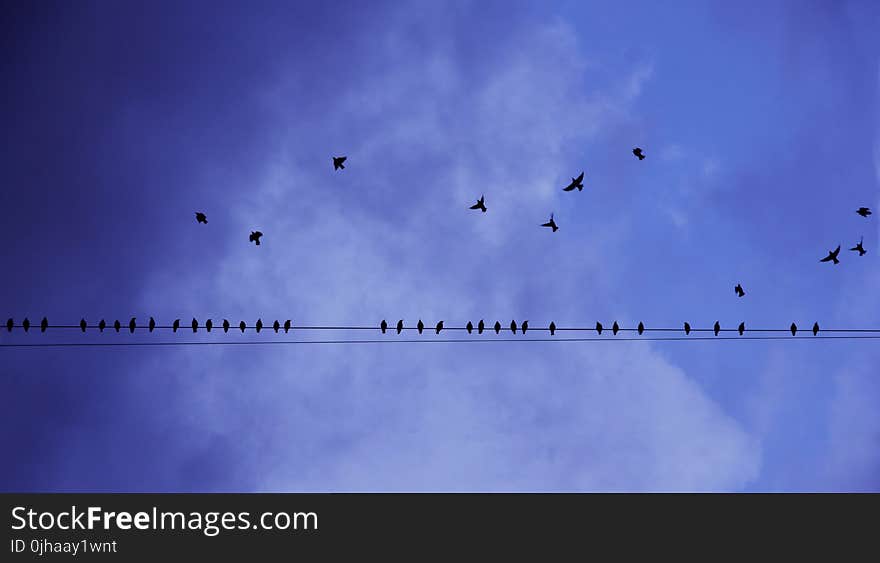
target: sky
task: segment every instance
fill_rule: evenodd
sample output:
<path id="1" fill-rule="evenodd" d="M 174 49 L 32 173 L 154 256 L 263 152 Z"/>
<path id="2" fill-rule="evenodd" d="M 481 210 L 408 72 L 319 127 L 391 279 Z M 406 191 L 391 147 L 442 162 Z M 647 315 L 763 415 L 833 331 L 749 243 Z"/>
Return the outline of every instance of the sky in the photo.
<path id="1" fill-rule="evenodd" d="M 469 320 L 529 320 L 531 327 L 608 325 L 693 326 L 809 327 L 876 328 L 880 325 L 880 222 L 854 214 L 860 205 L 880 209 L 880 6 L 870 1 L 478 2 L 11 2 L 0 16 L 1 219 L 5 233 L 0 281 L 0 317 L 67 324 L 129 318 L 247 320 L 293 319 L 294 325 L 377 326 L 381 319 L 461 326 Z M 0 348 L 0 491 L 296 492 L 303 491 L 880 491 L 880 348 L 869 340 L 812 340 L 800 337 L 782 341 L 425 343 L 259 346 Z M 275 334 L 20 333 L 0 333 L 0 344 L 48 342 L 271 341 Z M 365 334 L 295 332 L 287 338 L 363 338 Z M 839 244 L 844 248 L 839 266 L 817 261 Z M 560 190 L 584 170 L 583 192 Z M 330 156 L 347 155 L 346 169 L 334 172 Z M 265 233 L 259 248 L 247 241 L 253 229 Z M 467 209 L 484 194 L 488 213 Z M 866 256 L 848 251 L 863 236 Z M 552 212 L 560 230 L 540 228 Z M 194 211 L 206 212 L 208 225 L 196 224 Z"/>

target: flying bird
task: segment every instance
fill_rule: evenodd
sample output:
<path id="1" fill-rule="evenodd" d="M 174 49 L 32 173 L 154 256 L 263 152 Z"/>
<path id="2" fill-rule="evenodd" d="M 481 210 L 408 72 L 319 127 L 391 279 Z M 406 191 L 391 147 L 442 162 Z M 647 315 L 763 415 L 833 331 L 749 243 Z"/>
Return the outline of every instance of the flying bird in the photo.
<path id="1" fill-rule="evenodd" d="M 103 332 L 106 326 L 106 323 L 104 319 L 101 319 L 101 320 L 98 325 L 99 331 L 102 332 Z"/>
<path id="2" fill-rule="evenodd" d="M 689 334 L 691 330 L 691 327 L 688 322 L 685 322 L 684 325 L 684 331 L 686 335 L 690 335 Z"/>
<path id="3" fill-rule="evenodd" d="M 156 322 L 154 318 L 152 317 L 150 317 L 148 328 L 149 328 L 149 332 L 153 332 L 155 328 L 156 324 Z"/>
<path id="4" fill-rule="evenodd" d="M 40 326 L 41 332 L 45 332 L 48 326 L 48 321 L 46 317 L 45 317 L 41 320 L 41 324 Z"/>
<path id="5" fill-rule="evenodd" d="M 714 335 L 717 336 L 718 336 L 721 329 L 720 324 L 717 320 L 713 327 Z"/>
<path id="6" fill-rule="evenodd" d="M 790 327 L 790 329 L 792 336 L 795 336 L 797 332 L 797 327 L 795 323 L 793 322 Z"/>
<path id="7" fill-rule="evenodd" d="M 484 200 L 484 196 L 481 195 L 481 196 L 474 205 L 470 206 L 471 211 L 472 210 L 481 210 L 484 214 L 487 210 Z"/>
<path id="8" fill-rule="evenodd" d="M 597 320 L 596 326 L 596 330 L 599 336 L 600 335 L 601 335 L 603 330 L 603 326 L 600 321 L 599 323 Z"/>
<path id="9" fill-rule="evenodd" d="M 129 327 L 130 333 L 134 333 L 136 326 L 136 318 L 132 317 L 129 323 Z"/>
<path id="10" fill-rule="evenodd" d="M 120 332 L 121 326 L 121 324 L 119 320 L 117 318 L 114 323 L 114 329 L 117 333 Z"/>
<path id="11" fill-rule="evenodd" d="M 511 330 L 513 334 L 517 334 L 516 333 L 517 326 L 515 321 L 513 320 L 512 320 L 509 326 L 510 326 L 510 330 Z"/>
<path id="12" fill-rule="evenodd" d="M 466 324 L 466 329 L 468 333 L 468 334 L 472 334 L 474 327 L 471 321 L 468 321 L 467 326 Z"/>
<path id="13" fill-rule="evenodd" d="M 193 333 L 196 333 L 198 328 L 198 322 L 194 317 L 191 323 L 191 326 Z"/>
<path id="14" fill-rule="evenodd" d="M 400 334 L 403 329 L 403 319 L 399 320 L 396 326 L 396 330 L 397 334 Z"/>
<path id="15" fill-rule="evenodd" d="M 644 324 L 641 322 L 640 322 L 637 328 L 638 334 L 641 335 L 642 335 L 645 329 Z"/>
<path id="16" fill-rule="evenodd" d="M 435 328 L 436 332 L 436 334 L 440 334 L 440 333 L 443 328 L 443 322 L 442 320 L 438 322 Z"/>
<path id="17" fill-rule="evenodd" d="M 857 251 L 859 252 L 859 256 L 863 256 L 866 252 L 866 251 L 863 247 L 863 236 L 855 247 L 848 249 L 851 251 Z"/>
<path id="18" fill-rule="evenodd" d="M 12 331 L 14 324 L 14 320 L 11 318 L 9 318 L 6 323 L 7 331 L 10 332 Z"/>
<path id="19" fill-rule="evenodd" d="M 812 328 L 813 335 L 816 336 L 819 332 L 820 328 L 818 322 L 815 322 Z"/>
<path id="20" fill-rule="evenodd" d="M 207 332 L 211 332 L 213 325 L 212 320 L 210 319 L 208 319 L 205 324 L 205 325 Z"/>
<path id="21" fill-rule="evenodd" d="M 619 330 L 619 326 L 617 322 L 618 321 L 615 321 L 612 326 L 612 331 L 613 335 L 617 335 L 617 334 Z"/>
<path id="22" fill-rule="evenodd" d="M 261 319 L 258 318 L 258 319 L 255 326 L 256 332 L 258 333 L 261 331 L 263 324 L 261 320 Z"/>
<path id="23" fill-rule="evenodd" d="M 734 289 L 735 289 L 735 293 L 740 297 L 744 297 L 745 293 L 741 285 L 737 284 Z"/>
<path id="24" fill-rule="evenodd" d="M 550 325 L 549 326 L 550 335 L 552 336 L 555 335 L 556 327 L 555 322 L 551 321 Z"/>
<path id="25" fill-rule="evenodd" d="M 522 334 L 524 334 L 525 335 L 528 329 L 528 320 L 522 322 L 521 328 Z"/>
<path id="26" fill-rule="evenodd" d="M 574 189 L 578 189 L 578 191 L 582 191 L 584 186 L 582 182 L 584 177 L 584 171 L 577 177 L 572 177 L 571 183 L 562 190 L 565 191 L 573 191 Z"/>
<path id="27" fill-rule="evenodd" d="M 638 147 L 637 147 L 632 150 L 633 154 L 638 157 L 639 161 L 644 160 L 645 156 L 643 153 L 642 149 Z"/>
<path id="28" fill-rule="evenodd" d="M 838 255 L 841 247 L 839 245 L 834 251 L 830 251 L 828 256 L 820 260 L 820 262 L 827 262 L 831 261 L 835 264 L 839 264 Z"/>
<path id="29" fill-rule="evenodd" d="M 499 334 L 501 329 L 501 325 L 499 321 L 496 321 L 494 328 L 496 334 Z"/>
<path id="30" fill-rule="evenodd" d="M 259 246 L 261 243 L 260 244 L 260 239 L 263 235 L 264 234 L 259 231 L 252 231 L 249 236 L 249 241 L 254 243 Z"/>
<path id="31" fill-rule="evenodd" d="M 242 320 L 239 325 L 239 328 L 242 333 L 244 333 L 246 328 L 246 324 L 245 321 Z"/>
<path id="32" fill-rule="evenodd" d="M 417 324 L 417 330 L 419 334 L 422 334 L 424 327 L 424 325 L 421 319 L 420 318 Z"/>
<path id="33" fill-rule="evenodd" d="M 279 332 L 280 328 L 280 322 L 276 319 L 273 324 L 273 329 L 276 334 Z"/>
<path id="34" fill-rule="evenodd" d="M 543 227 L 550 227 L 552 230 L 552 232 L 556 232 L 558 230 L 558 226 L 556 224 L 554 219 L 554 215 L 551 213 L 550 219 L 548 222 L 541 225 Z"/>
<path id="35" fill-rule="evenodd" d="M 224 333 L 228 333 L 230 326 L 228 319 L 224 319 L 223 324 L 223 329 Z"/>
<path id="36" fill-rule="evenodd" d="M 83 317 L 80 322 L 80 327 L 82 332 L 86 332 L 87 324 L 85 319 Z"/>
<path id="37" fill-rule="evenodd" d="M 203 224 L 207 224 L 207 219 L 205 214 L 201 212 L 196 212 L 195 215 L 198 223 Z"/>
<path id="38" fill-rule="evenodd" d="M 478 324 L 478 334 L 482 334 L 484 330 L 485 326 L 484 321 L 481 319 Z"/>
<path id="39" fill-rule="evenodd" d="M 741 337 L 744 333 L 745 329 L 745 323 L 743 322 L 742 321 L 738 327 L 738 332 Z"/>
<path id="40" fill-rule="evenodd" d="M 383 319 L 380 324 L 380 329 L 383 335 L 384 333 L 385 335 L 387 328 L 387 321 Z"/>
<path id="41" fill-rule="evenodd" d="M 867 217 L 872 214 L 871 210 L 869 208 L 865 207 L 861 207 L 855 212 L 858 214 L 862 216 L 863 217 Z"/>
<path id="42" fill-rule="evenodd" d="M 289 319 L 285 321 L 284 326 L 284 331 L 286 335 L 288 332 L 291 328 L 291 320 Z"/>
<path id="43" fill-rule="evenodd" d="M 24 328 L 25 332 L 29 332 L 28 331 L 30 327 L 30 323 L 28 319 L 26 318 L 25 318 L 22 323 L 22 327 Z"/>
<path id="44" fill-rule="evenodd" d="M 345 167 L 343 163 L 346 161 L 347 157 L 346 156 L 343 156 L 339 157 L 332 157 L 334 168 L 334 170 L 344 169 Z"/>

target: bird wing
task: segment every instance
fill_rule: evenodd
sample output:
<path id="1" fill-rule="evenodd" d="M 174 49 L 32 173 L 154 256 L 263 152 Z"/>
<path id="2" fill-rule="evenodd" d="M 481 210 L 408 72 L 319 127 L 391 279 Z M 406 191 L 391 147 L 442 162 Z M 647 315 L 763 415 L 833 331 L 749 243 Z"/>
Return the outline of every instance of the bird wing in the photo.
<path id="1" fill-rule="evenodd" d="M 481 206 L 479 202 L 469 208 L 473 210 L 480 209 Z"/>
<path id="2" fill-rule="evenodd" d="M 580 183 L 583 180 L 584 176 L 584 172 L 583 172 L 575 179 L 576 181 L 576 183 Z"/>
<path id="3" fill-rule="evenodd" d="M 576 185 L 573 181 L 572 183 L 567 186 L 568 187 L 563 188 L 563 191 L 572 191 L 575 189 Z"/>

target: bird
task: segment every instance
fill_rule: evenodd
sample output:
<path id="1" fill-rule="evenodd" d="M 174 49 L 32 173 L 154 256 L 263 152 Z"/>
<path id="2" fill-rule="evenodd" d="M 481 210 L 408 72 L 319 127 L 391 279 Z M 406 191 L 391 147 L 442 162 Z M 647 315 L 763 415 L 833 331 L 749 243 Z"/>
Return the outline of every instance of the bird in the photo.
<path id="1" fill-rule="evenodd" d="M 861 207 L 855 212 L 858 214 L 862 216 L 867 218 L 868 216 L 872 214 L 872 212 L 869 208 L 865 207 Z"/>
<path id="2" fill-rule="evenodd" d="M 494 328 L 496 334 L 499 334 L 501 329 L 501 325 L 499 321 L 496 321 Z"/>
<path id="3" fill-rule="evenodd" d="M 242 320 L 239 324 L 239 328 L 242 333 L 244 333 L 246 328 L 246 324 L 245 321 Z"/>
<path id="4" fill-rule="evenodd" d="M 383 319 L 380 324 L 380 329 L 383 335 L 384 333 L 385 335 L 387 328 L 387 321 Z"/>
<path id="5" fill-rule="evenodd" d="M 745 293 L 741 285 L 737 284 L 734 289 L 735 289 L 735 293 L 740 297 L 744 297 Z"/>
<path id="6" fill-rule="evenodd" d="M 417 330 L 419 334 L 422 334 L 424 327 L 424 325 L 421 319 L 420 318 L 417 324 Z"/>
<path id="7" fill-rule="evenodd" d="M 485 326 L 484 321 L 481 319 L 478 324 L 478 334 L 482 334 L 484 330 Z"/>
<path id="8" fill-rule="evenodd" d="M 347 158 L 346 156 L 343 156 L 339 157 L 332 157 L 334 168 L 334 170 L 344 169 L 345 167 L 343 163 L 344 163 Z"/>
<path id="9" fill-rule="evenodd" d="M 99 331 L 102 332 L 103 332 L 106 326 L 106 323 L 104 319 L 101 319 L 101 320 L 98 325 Z"/>
<path id="10" fill-rule="evenodd" d="M 213 325 L 213 323 L 211 319 L 208 319 L 205 324 L 205 329 L 206 327 L 207 332 L 211 332 Z"/>
<path id="11" fill-rule="evenodd" d="M 400 334 L 403 329 L 403 319 L 399 320 L 396 326 L 396 330 L 397 334 Z"/>
<path id="12" fill-rule="evenodd" d="M 741 337 L 744 333 L 745 327 L 745 323 L 743 322 L 742 321 L 738 327 L 738 332 Z"/>
<path id="13" fill-rule="evenodd" d="M 820 262 L 826 262 L 831 261 L 835 264 L 839 264 L 838 256 L 840 249 L 839 245 L 834 251 L 830 251 L 828 256 L 820 260 Z"/>
<path id="14" fill-rule="evenodd" d="M 721 329 L 720 324 L 718 321 L 716 321 L 713 328 L 714 334 L 717 337 Z"/>
<path id="15" fill-rule="evenodd" d="M 848 249 L 851 251 L 857 251 L 859 252 L 859 256 L 863 256 L 866 252 L 866 251 L 863 247 L 863 236 L 855 247 Z"/>
<path id="16" fill-rule="evenodd" d="M 224 319 L 223 324 L 223 329 L 224 333 L 228 333 L 230 326 L 228 319 Z"/>
<path id="17" fill-rule="evenodd" d="M 180 324 L 180 319 L 176 319 L 173 323 L 172 328 L 173 332 L 175 332 L 176 333 L 179 328 Z"/>
<path id="18" fill-rule="evenodd" d="M 556 232 L 558 229 L 558 227 L 555 222 L 554 218 L 554 214 L 551 213 L 550 219 L 548 222 L 541 225 L 543 227 L 550 227 L 552 230 L 552 232 Z"/>
<path id="19" fill-rule="evenodd" d="M 293 322 L 289 319 L 285 321 L 284 326 L 284 331 L 286 335 L 291 328 L 291 324 Z"/>
<path id="20" fill-rule="evenodd" d="M 793 322 L 790 327 L 790 329 L 792 336 L 795 336 L 797 332 L 797 327 L 795 323 Z"/>
<path id="21" fill-rule="evenodd" d="M 484 200 L 484 196 L 482 194 L 481 196 L 474 205 L 470 206 L 471 211 L 472 210 L 481 210 L 484 214 L 487 210 Z"/>
<path id="22" fill-rule="evenodd" d="M 249 236 L 249 241 L 254 243 L 258 246 L 261 244 L 260 239 L 263 235 L 264 234 L 259 231 L 252 231 Z"/>
<path id="23" fill-rule="evenodd" d="M 85 319 L 83 317 L 80 322 L 80 327 L 82 332 L 86 332 L 87 324 Z"/>
<path id="24" fill-rule="evenodd" d="M 48 321 L 46 317 L 45 317 L 41 320 L 41 324 L 40 326 L 41 332 L 45 332 L 48 326 Z"/>
<path id="25" fill-rule="evenodd" d="M 637 147 L 632 150 L 633 154 L 638 157 L 639 161 L 644 160 L 645 156 L 643 153 L 642 149 L 638 147 Z"/>
<path id="26" fill-rule="evenodd" d="M 684 322 L 684 331 L 686 335 L 689 335 L 690 331 L 691 331 L 691 327 L 688 322 Z"/>
<path id="27" fill-rule="evenodd" d="M 550 335 L 552 336 L 555 335 L 556 327 L 555 322 L 551 321 L 550 325 L 549 326 Z"/>
<path id="28" fill-rule="evenodd" d="M 201 212 L 196 212 L 195 215 L 198 223 L 203 224 L 207 224 L 207 219 L 205 214 Z"/>
<path id="29" fill-rule="evenodd" d="M 7 321 L 6 326 L 8 332 L 11 332 L 13 328 L 14 324 L 14 320 L 11 318 L 10 317 Z"/>
<path id="30" fill-rule="evenodd" d="M 527 329 L 528 331 L 528 320 L 524 320 L 521 326 L 522 335 L 523 333 L 525 336 Z"/>
<path id="31" fill-rule="evenodd" d="M 261 319 L 258 319 L 255 325 L 256 332 L 259 333 L 261 330 L 263 325 Z"/>
<path id="32" fill-rule="evenodd" d="M 513 320 L 512 320 L 509 326 L 513 334 L 517 334 L 516 333 L 517 326 L 515 321 Z"/>
<path id="33" fill-rule="evenodd" d="M 194 317 L 191 323 L 191 326 L 193 333 L 196 333 L 198 328 L 198 322 Z"/>
<path id="34" fill-rule="evenodd" d="M 619 326 L 617 322 L 618 321 L 615 321 L 612 326 L 612 331 L 613 335 L 617 335 L 617 334 L 619 330 Z"/>
<path id="35" fill-rule="evenodd" d="M 273 329 L 276 334 L 279 332 L 280 328 L 280 324 L 278 320 L 276 319 L 273 324 Z"/>
<path id="36" fill-rule="evenodd" d="M 468 333 L 468 334 L 472 334 L 474 327 L 471 321 L 468 321 L 467 326 L 466 324 L 466 329 Z"/>
<path id="37" fill-rule="evenodd" d="M 120 332 L 121 326 L 120 320 L 116 319 L 113 326 L 114 329 L 117 333 Z"/>
<path id="38" fill-rule="evenodd" d="M 562 190 L 565 191 L 573 191 L 574 189 L 578 189 L 578 191 L 582 191 L 584 186 L 582 182 L 584 175 L 584 171 L 577 177 L 572 177 L 571 183 Z"/>
<path id="39" fill-rule="evenodd" d="M 812 328 L 813 335 L 816 336 L 819 332 L 820 329 L 819 326 L 818 322 L 815 322 Z"/>
<path id="40" fill-rule="evenodd" d="M 152 317 L 150 317 L 149 324 L 149 332 L 153 332 L 155 328 L 156 324 L 155 319 Z"/>
<path id="41" fill-rule="evenodd" d="M 436 334 L 440 334 L 440 333 L 443 328 L 443 322 L 442 320 L 437 323 L 435 328 L 436 332 Z"/>
<path id="42" fill-rule="evenodd" d="M 28 332 L 30 325 L 30 323 L 28 319 L 26 317 L 22 322 L 22 327 L 24 328 L 25 332 Z"/>
<path id="43" fill-rule="evenodd" d="M 602 323 L 597 321 L 596 324 L 596 330 L 598 335 L 601 335 L 603 330 L 603 328 Z"/>
<path id="44" fill-rule="evenodd" d="M 640 322 L 637 328 L 638 334 L 641 335 L 642 335 L 645 329 L 644 324 L 641 322 Z"/>
<path id="45" fill-rule="evenodd" d="M 129 327 L 130 333 L 134 333 L 136 326 L 136 318 L 132 317 L 129 323 Z"/>

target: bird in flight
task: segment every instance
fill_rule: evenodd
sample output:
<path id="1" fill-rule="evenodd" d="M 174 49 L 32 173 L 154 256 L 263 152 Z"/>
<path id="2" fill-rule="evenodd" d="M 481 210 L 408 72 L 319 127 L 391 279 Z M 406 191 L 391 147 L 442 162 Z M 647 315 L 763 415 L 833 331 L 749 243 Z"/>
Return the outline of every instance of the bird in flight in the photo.
<path id="1" fill-rule="evenodd" d="M 339 157 L 332 157 L 334 168 L 334 170 L 344 169 L 345 167 L 343 163 L 344 163 L 347 158 L 346 156 L 343 156 Z"/>
<path id="2" fill-rule="evenodd" d="M 869 208 L 865 207 L 861 207 L 855 212 L 858 214 L 862 216 L 863 217 L 867 217 L 872 214 L 872 212 Z"/>
<path id="3" fill-rule="evenodd" d="M 744 297 L 745 293 L 741 285 L 738 283 L 735 287 L 735 293 L 740 297 Z"/>
<path id="4" fill-rule="evenodd" d="M 638 147 L 637 147 L 632 150 L 632 151 L 635 156 L 640 160 L 644 160 L 645 156 L 643 153 L 642 149 Z"/>
<path id="5" fill-rule="evenodd" d="M 562 190 L 565 191 L 573 191 L 574 189 L 578 189 L 578 191 L 582 191 L 584 186 L 582 182 L 584 177 L 584 171 L 577 177 L 572 177 L 571 183 Z"/>
<path id="6" fill-rule="evenodd" d="M 198 223 L 203 224 L 207 224 L 207 219 L 205 214 L 201 212 L 196 212 L 195 215 Z"/>
<path id="7" fill-rule="evenodd" d="M 475 210 L 481 210 L 484 214 L 487 210 L 484 200 L 484 196 L 482 194 L 481 196 L 474 205 L 470 206 L 470 209 Z"/>
<path id="8" fill-rule="evenodd" d="M 384 333 L 385 335 L 387 328 L 387 321 L 383 319 L 380 324 L 380 329 L 383 335 Z"/>
<path id="9" fill-rule="evenodd" d="M 558 227 L 555 222 L 554 218 L 554 214 L 551 213 L 550 219 L 548 222 L 541 225 L 543 227 L 550 227 L 552 230 L 552 232 L 556 232 L 558 229 Z"/>
<path id="10" fill-rule="evenodd" d="M 399 320 L 396 326 L 396 330 L 397 334 L 400 334 L 403 329 L 403 319 Z"/>
<path id="11" fill-rule="evenodd" d="M 848 249 L 852 251 L 857 251 L 859 252 L 859 256 L 863 256 L 866 252 L 866 251 L 863 247 L 863 236 L 862 238 L 858 244 L 855 247 Z"/>
<path id="12" fill-rule="evenodd" d="M 256 245 L 260 245 L 260 239 L 263 235 L 263 233 L 259 231 L 252 231 L 249 236 L 249 241 L 251 242 L 255 242 Z"/>
<path id="13" fill-rule="evenodd" d="M 834 251 L 830 251 L 828 256 L 820 260 L 820 262 L 827 262 L 831 261 L 835 264 L 839 264 L 838 255 L 841 247 L 839 245 Z"/>
<path id="14" fill-rule="evenodd" d="M 550 325 L 549 326 L 550 335 L 552 336 L 555 335 L 556 327 L 555 322 L 551 321 Z"/>
<path id="15" fill-rule="evenodd" d="M 87 324 L 85 319 L 83 317 L 80 322 L 80 327 L 82 332 L 86 332 Z"/>

